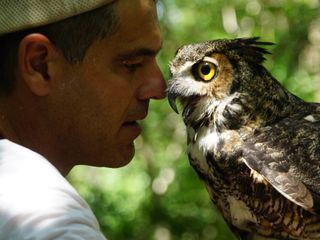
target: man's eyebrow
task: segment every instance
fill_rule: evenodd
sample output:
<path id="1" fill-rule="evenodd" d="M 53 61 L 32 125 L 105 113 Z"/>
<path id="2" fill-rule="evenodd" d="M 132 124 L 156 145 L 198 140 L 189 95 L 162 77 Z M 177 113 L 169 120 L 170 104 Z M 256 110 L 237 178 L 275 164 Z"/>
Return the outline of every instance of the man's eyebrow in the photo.
<path id="1" fill-rule="evenodd" d="M 132 58 L 144 56 L 149 56 L 151 57 L 156 56 L 161 49 L 162 47 L 162 43 L 161 46 L 157 49 L 144 48 L 140 48 L 135 50 L 129 51 L 125 53 L 121 54 L 120 55 L 121 58 Z"/>

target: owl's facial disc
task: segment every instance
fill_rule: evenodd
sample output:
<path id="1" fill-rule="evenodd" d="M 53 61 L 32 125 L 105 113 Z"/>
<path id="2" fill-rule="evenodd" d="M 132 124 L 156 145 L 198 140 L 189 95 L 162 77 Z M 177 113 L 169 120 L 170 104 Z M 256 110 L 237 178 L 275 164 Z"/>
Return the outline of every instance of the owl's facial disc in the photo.
<path id="1" fill-rule="evenodd" d="M 208 93 L 208 84 L 213 81 L 217 78 L 219 74 L 218 61 L 211 55 L 200 58 L 196 61 L 187 61 L 180 65 L 174 64 L 171 65 L 170 69 L 172 77 L 169 83 L 167 95 L 170 107 L 178 114 L 179 114 L 178 108 L 176 103 L 177 99 L 183 105 L 184 111 L 188 105 L 193 103 L 195 101 L 189 101 L 199 96 L 206 96 Z"/>

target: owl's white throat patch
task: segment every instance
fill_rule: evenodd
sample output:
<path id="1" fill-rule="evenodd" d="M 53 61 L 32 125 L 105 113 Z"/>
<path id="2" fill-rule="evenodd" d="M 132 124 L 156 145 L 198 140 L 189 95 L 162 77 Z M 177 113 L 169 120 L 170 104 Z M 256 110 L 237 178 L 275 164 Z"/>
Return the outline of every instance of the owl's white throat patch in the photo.
<path id="1" fill-rule="evenodd" d="M 206 156 L 208 152 L 212 151 L 218 143 L 219 141 L 219 137 L 216 131 L 213 131 L 209 128 L 205 127 L 201 127 L 196 133 L 193 129 L 194 128 L 188 128 L 187 133 L 188 133 L 188 137 L 192 139 L 188 146 L 188 152 L 190 156 L 196 163 L 200 169 L 197 169 L 202 172 L 206 172 L 209 170 L 209 166 L 207 162 Z"/>
<path id="2" fill-rule="evenodd" d="M 232 113 L 238 113 L 242 111 L 243 109 L 241 105 L 237 103 L 233 103 L 234 98 L 239 98 L 240 94 L 238 93 L 234 93 L 234 94 L 227 97 L 221 100 L 218 100 L 214 98 L 210 97 L 204 98 L 206 97 L 200 98 L 199 99 L 199 100 L 195 106 L 195 108 L 191 115 L 188 117 L 190 118 L 190 122 L 195 122 L 204 121 L 206 117 L 212 116 L 211 119 L 220 125 L 224 125 L 224 124 L 227 120 L 223 114 L 227 107 Z"/>

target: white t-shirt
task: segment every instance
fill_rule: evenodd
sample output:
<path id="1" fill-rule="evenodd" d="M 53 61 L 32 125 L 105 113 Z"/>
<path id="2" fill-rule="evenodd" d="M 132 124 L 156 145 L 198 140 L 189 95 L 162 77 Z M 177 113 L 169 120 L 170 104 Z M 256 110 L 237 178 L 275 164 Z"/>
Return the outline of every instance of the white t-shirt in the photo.
<path id="1" fill-rule="evenodd" d="M 57 170 L 56 168 L 40 155 L 28 149 L 7 140 L 0 140 L 0 240 L 50 240 L 56 239 L 69 240 L 107 240 L 100 231 L 98 223 L 88 204 L 84 201 L 76 191 Z"/>

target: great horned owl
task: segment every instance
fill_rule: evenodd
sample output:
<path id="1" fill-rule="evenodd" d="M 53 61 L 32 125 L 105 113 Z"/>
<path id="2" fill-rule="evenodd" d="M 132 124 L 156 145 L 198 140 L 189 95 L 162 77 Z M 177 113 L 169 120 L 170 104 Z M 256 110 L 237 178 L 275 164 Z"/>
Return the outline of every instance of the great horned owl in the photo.
<path id="1" fill-rule="evenodd" d="M 191 164 L 205 184 L 212 201 L 221 213 L 232 230 L 242 239 L 320 239 L 320 109 L 320 104 L 305 102 L 282 87 L 262 65 L 265 55 L 269 52 L 262 47 L 271 43 L 261 42 L 256 38 L 245 38 L 247 39 L 218 40 L 184 46 L 180 48 L 170 66 L 172 77 L 169 82 L 168 91 L 169 102 L 173 109 L 177 111 L 175 100 L 179 100 L 183 109 L 182 115 L 187 131 L 188 156 Z"/>

